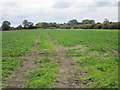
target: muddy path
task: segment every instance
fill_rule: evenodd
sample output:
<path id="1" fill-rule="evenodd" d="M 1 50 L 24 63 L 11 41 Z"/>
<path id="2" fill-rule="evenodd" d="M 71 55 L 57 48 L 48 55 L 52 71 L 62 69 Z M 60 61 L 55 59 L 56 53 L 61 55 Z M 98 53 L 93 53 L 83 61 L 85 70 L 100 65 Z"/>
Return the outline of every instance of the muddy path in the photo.
<path id="1" fill-rule="evenodd" d="M 83 74 L 84 76 L 84 73 L 76 69 L 75 70 L 75 66 L 80 65 L 71 58 L 73 57 L 66 54 L 68 53 L 65 53 L 66 50 L 71 49 L 78 48 L 82 48 L 81 46 L 67 47 L 65 47 L 60 45 L 54 44 L 57 42 L 52 41 L 51 37 L 48 35 L 48 39 L 50 40 L 53 45 L 53 50 L 54 48 L 57 52 L 55 58 L 57 59 L 57 63 L 59 64 L 60 69 L 58 71 L 58 78 L 55 79 L 55 83 L 53 84 L 53 88 L 86 88 L 87 86 L 85 81 L 80 80 L 80 76 L 81 78 Z"/>
<path id="2" fill-rule="evenodd" d="M 24 74 L 27 72 L 33 71 L 37 69 L 39 69 L 36 64 L 37 64 L 37 59 L 39 56 L 39 54 L 37 54 L 36 50 L 39 43 L 40 38 L 40 34 L 35 41 L 33 48 L 32 46 L 32 51 L 29 53 L 27 55 L 22 61 L 20 67 L 17 68 L 11 76 L 7 79 L 5 83 L 5 87 L 3 88 L 26 88 L 27 87 L 26 84 L 27 78 L 28 76 Z"/>

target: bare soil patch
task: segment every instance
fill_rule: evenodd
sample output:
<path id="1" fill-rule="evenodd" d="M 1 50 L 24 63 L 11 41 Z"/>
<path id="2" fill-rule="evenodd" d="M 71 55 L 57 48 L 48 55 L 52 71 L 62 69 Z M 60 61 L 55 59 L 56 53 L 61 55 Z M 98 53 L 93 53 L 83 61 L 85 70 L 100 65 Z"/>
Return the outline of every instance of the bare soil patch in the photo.
<path id="1" fill-rule="evenodd" d="M 86 47 L 79 45 L 71 47 L 65 47 L 61 45 L 55 45 L 54 48 L 56 51 L 66 51 L 70 49 L 76 49 L 80 48 L 80 50 L 74 50 L 77 51 L 82 51 L 86 49 Z"/>
<path id="2" fill-rule="evenodd" d="M 63 50 L 62 52 L 62 48 L 61 50 L 59 46 L 58 46 L 58 50 L 57 48 L 57 47 L 54 48 L 59 51 L 58 52 L 55 58 L 59 61 L 56 62 L 59 63 L 59 67 L 61 68 L 58 72 L 59 77 L 57 78 L 55 84 L 54 82 L 53 88 L 85 88 L 86 87 L 85 82 L 84 84 L 82 80 L 80 80 L 81 75 L 85 74 L 84 73 L 79 71 L 75 69 L 75 66 L 78 64 L 76 62 L 72 60 L 72 57 L 67 55 Z"/>
<path id="3" fill-rule="evenodd" d="M 56 56 L 56 54 L 52 53 L 38 53 L 39 56 Z"/>

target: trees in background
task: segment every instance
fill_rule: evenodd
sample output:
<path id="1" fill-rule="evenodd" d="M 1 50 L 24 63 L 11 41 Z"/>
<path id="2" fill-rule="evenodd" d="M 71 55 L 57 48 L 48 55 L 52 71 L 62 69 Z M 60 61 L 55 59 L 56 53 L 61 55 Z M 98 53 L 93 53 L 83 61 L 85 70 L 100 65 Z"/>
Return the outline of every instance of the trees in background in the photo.
<path id="1" fill-rule="evenodd" d="M 3 31 L 11 30 L 10 29 L 10 25 L 12 24 L 8 21 L 3 21 L 2 26 L 1 27 Z"/>
<path id="2" fill-rule="evenodd" d="M 101 29 L 102 28 L 102 24 L 98 23 L 96 25 L 95 23 L 94 29 Z"/>
<path id="3" fill-rule="evenodd" d="M 33 29 L 34 27 L 33 23 L 32 22 L 28 22 L 28 20 L 24 20 L 22 23 L 22 24 L 24 27 L 24 29 Z"/>
<path id="4" fill-rule="evenodd" d="M 42 23 L 37 23 L 36 26 L 38 28 L 44 28 L 45 29 L 49 27 L 49 24 L 45 22 L 40 22 Z"/>
<path id="5" fill-rule="evenodd" d="M 35 26 L 35 27 L 40 28 L 45 28 L 43 29 L 49 28 L 54 29 L 55 28 L 59 28 L 60 26 L 60 25 L 54 22 L 46 23 L 48 22 L 39 22 L 41 23 L 37 23 Z"/>
<path id="6" fill-rule="evenodd" d="M 120 22 L 113 22 L 110 24 L 109 25 L 108 29 L 120 29 Z"/>
<path id="7" fill-rule="evenodd" d="M 104 29 L 108 29 L 110 24 L 109 20 L 105 19 L 103 22 L 102 27 Z"/>
<path id="8" fill-rule="evenodd" d="M 110 22 L 110 21 L 106 19 L 102 22 L 104 23 L 97 22 L 99 23 L 95 23 L 95 21 L 93 20 L 86 19 L 81 21 L 83 22 L 79 22 L 75 19 L 68 21 L 68 23 L 60 24 L 55 23 L 57 22 L 51 22 L 49 23 L 45 22 L 41 22 L 37 23 L 34 27 L 34 24 L 33 23 L 28 21 L 29 20 L 25 20 L 21 23 L 23 24 L 16 27 L 17 28 L 11 27 L 9 26 L 11 25 L 9 21 L 4 21 L 2 24 L 1 28 L 3 31 L 8 30 L 14 30 L 29 29 L 39 28 L 44 29 L 120 29 L 120 22 Z"/>
<path id="9" fill-rule="evenodd" d="M 71 20 L 67 23 L 70 25 L 77 25 L 78 23 L 79 22 L 75 19 Z"/>
<path id="10" fill-rule="evenodd" d="M 60 28 L 60 25 L 55 22 L 50 22 L 49 24 L 49 28 Z"/>
<path id="11" fill-rule="evenodd" d="M 95 24 L 95 21 L 94 20 L 84 19 L 86 20 L 82 20 L 82 24 Z"/>
<path id="12" fill-rule="evenodd" d="M 22 25 L 25 27 L 23 28 L 28 28 L 28 21 L 26 20 L 25 19 L 22 23 Z"/>
<path id="13" fill-rule="evenodd" d="M 23 29 L 22 25 L 19 25 L 14 29 L 18 30 L 22 30 Z"/>
<path id="14" fill-rule="evenodd" d="M 28 22 L 28 29 L 33 29 L 34 28 L 34 24 L 32 22 Z"/>

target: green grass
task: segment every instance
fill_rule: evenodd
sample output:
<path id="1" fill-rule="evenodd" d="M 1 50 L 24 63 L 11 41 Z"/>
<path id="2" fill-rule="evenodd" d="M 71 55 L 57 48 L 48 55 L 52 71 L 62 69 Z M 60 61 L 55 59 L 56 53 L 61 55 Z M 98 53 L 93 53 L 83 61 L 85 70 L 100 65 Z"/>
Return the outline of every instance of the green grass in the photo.
<path id="1" fill-rule="evenodd" d="M 57 74 L 57 70 L 58 68 L 56 62 L 55 64 L 55 59 L 52 57 L 42 56 L 44 57 L 40 57 L 39 60 L 39 66 L 41 69 L 33 71 L 34 72 L 28 73 L 30 74 L 29 83 L 28 81 L 28 86 L 32 88 L 51 88 L 52 83 L 53 85 L 54 79 L 54 78 L 58 76 L 57 75 L 56 72 Z"/>
<path id="2" fill-rule="evenodd" d="M 39 34 L 38 31 L 29 31 L 25 30 L 27 31 L 11 31 L 3 32 L 2 35 L 3 33 L 2 40 L 2 55 L 5 57 L 17 57 L 25 55 L 27 52 L 30 52 L 32 45 L 33 47 L 34 42 L 38 35 Z"/>
<path id="3" fill-rule="evenodd" d="M 77 60 L 80 64 L 80 68 L 77 69 L 79 69 L 83 71 L 83 70 L 87 72 L 88 72 L 87 75 L 82 78 L 84 80 L 90 80 L 94 82 L 94 83 L 88 86 L 92 87 L 97 87 L 102 88 L 100 87 L 106 88 L 104 87 L 109 88 L 118 88 L 118 61 L 117 63 L 118 59 L 118 58 L 115 57 L 105 58 L 105 56 L 103 60 L 101 56 L 95 57 L 96 56 L 92 57 L 87 56 L 85 57 L 80 57 L 82 58 L 78 57 L 74 58 L 76 60 L 77 58 Z"/>
<path id="4" fill-rule="evenodd" d="M 80 66 L 76 66 L 77 68 L 78 69 L 82 71 L 87 72 L 87 75 L 80 79 L 86 80 L 90 80 L 94 82 L 93 84 L 88 85 L 89 87 L 94 88 L 94 87 L 101 88 L 101 87 L 104 88 L 118 88 L 118 64 L 119 60 L 117 56 L 116 57 L 115 52 L 94 52 L 89 50 L 83 51 L 77 51 L 76 53 L 76 50 L 82 50 L 78 48 L 79 49 L 69 49 L 69 50 L 65 52 L 69 54 L 67 55 L 81 55 L 81 57 L 73 57 L 73 61 L 74 60 L 78 62 Z"/>
<path id="5" fill-rule="evenodd" d="M 50 34 L 53 40 L 57 40 L 60 45 L 69 46 L 82 45 L 88 47 L 90 51 L 104 51 L 111 50 L 109 51 L 114 50 L 118 50 L 118 46 L 117 48 L 118 42 L 118 30 L 113 31 L 107 30 L 106 31 L 104 30 L 99 31 L 101 30 L 52 30 L 50 31 L 49 29 L 49 36 Z"/>
<path id="6" fill-rule="evenodd" d="M 65 52 L 69 55 L 83 55 L 83 53 L 76 51 L 79 50 L 83 50 L 80 48 L 77 48 L 73 49 L 69 49 Z M 85 52 L 84 50 L 83 52 Z"/>
<path id="7" fill-rule="evenodd" d="M 38 52 L 41 53 L 57 53 L 55 52 L 57 51 L 53 50 L 53 46 L 51 42 L 48 38 L 50 37 L 57 42 L 58 45 L 62 45 L 66 47 L 70 47 L 74 46 L 79 45 L 83 46 L 83 48 L 69 49 L 69 50 L 65 52 L 70 55 L 82 55 L 78 57 L 72 57 L 75 61 L 79 62 L 79 66 L 77 66 L 77 69 L 87 72 L 87 75 L 82 77 L 81 79 L 86 80 L 91 80 L 95 83 L 87 85 L 92 88 L 97 87 L 102 88 L 117 88 L 118 86 L 118 62 L 119 62 L 117 54 L 118 50 L 118 30 L 96 30 L 98 29 L 92 30 L 86 30 L 83 29 L 79 30 L 35 30 L 15 31 L 11 31 L 3 32 L 3 41 L 2 45 L 3 57 L 3 78 L 8 77 L 19 65 L 21 61 L 21 57 L 25 56 L 27 52 L 30 52 L 35 40 L 41 32 L 41 35 L 38 48 Z M 34 71 L 30 73 L 30 77 L 28 82 L 28 86 L 34 88 L 50 88 L 54 81 L 54 78 L 57 76 L 56 72 L 58 68 L 54 58 L 49 56 L 44 56 L 39 58 L 39 61 L 38 65 L 41 69 Z"/>
<path id="8" fill-rule="evenodd" d="M 82 48 L 70 49 L 67 51 L 65 52 L 69 55 L 80 55 L 83 57 L 72 57 L 80 63 L 80 67 L 79 65 L 78 68 L 79 70 L 87 72 L 87 75 L 82 78 L 84 80 L 91 80 L 95 83 L 87 85 L 92 88 L 97 87 L 102 88 L 100 87 L 107 88 L 118 88 L 118 63 L 119 61 L 117 55 L 116 55 L 118 51 L 118 30 L 59 30 L 55 30 L 51 31 L 48 31 L 51 36 L 53 40 L 57 40 L 58 44 L 61 45 L 68 47 L 77 46 L 75 45 L 80 45 L 85 46 Z"/>
<path id="9" fill-rule="evenodd" d="M 2 76 L 4 77 L 8 77 L 15 69 L 17 67 L 18 67 L 21 61 L 21 59 L 20 58 L 8 57 L 3 57 L 2 60 Z M 6 78 L 2 78 L 4 79 Z"/>
<path id="10" fill-rule="evenodd" d="M 54 79 L 57 77 L 57 73 L 58 67 L 56 61 L 55 63 L 55 58 L 51 56 L 46 56 L 48 55 L 44 56 L 43 56 L 38 59 L 39 63 L 38 62 L 38 66 L 40 69 L 34 71 L 28 74 L 29 76 L 30 74 L 30 77 L 28 81 L 28 87 L 35 88 L 51 88 L 52 84 L 54 83 Z M 49 41 L 47 35 L 48 37 L 47 33 L 41 32 L 41 35 L 38 47 L 38 53 L 56 53 L 56 52 L 53 48 L 53 46 L 51 42 Z"/>
<path id="11" fill-rule="evenodd" d="M 40 31 L 36 31 L 30 30 L 32 31 L 26 30 L 24 31 L 8 31 L 2 32 L 2 58 L 3 56 L 2 61 L 2 75 L 3 80 L 10 75 L 11 75 L 13 71 L 17 68 L 22 60 L 21 61 L 21 57 L 24 57 L 27 53 L 31 51 L 31 49 L 34 44 L 35 39 L 38 37 L 39 33 L 38 32 Z"/>
<path id="12" fill-rule="evenodd" d="M 40 53 L 56 53 L 56 52 L 53 48 L 53 47 L 52 43 L 48 40 L 48 34 L 44 32 L 40 32 L 42 33 L 40 39 L 39 43 L 39 47 L 38 48 Z"/>

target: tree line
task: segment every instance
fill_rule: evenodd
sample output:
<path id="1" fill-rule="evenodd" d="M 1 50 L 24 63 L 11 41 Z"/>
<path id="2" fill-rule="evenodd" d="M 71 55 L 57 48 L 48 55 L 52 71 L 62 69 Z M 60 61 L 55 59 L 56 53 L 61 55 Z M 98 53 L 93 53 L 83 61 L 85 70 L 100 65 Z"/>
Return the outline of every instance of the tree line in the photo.
<path id="1" fill-rule="evenodd" d="M 44 22 L 40 22 L 34 25 L 34 23 L 27 21 L 29 20 L 24 20 L 22 23 L 22 25 L 18 25 L 17 27 L 13 27 L 9 26 L 12 24 L 8 21 L 3 21 L 1 28 L 1 30 L 5 31 L 10 30 L 15 30 L 30 29 L 120 29 L 120 22 L 110 22 L 110 21 L 106 19 L 102 22 L 103 23 L 97 22 L 96 24 L 94 20 L 92 20 L 86 19 L 81 21 L 83 22 L 79 22 L 75 19 L 71 20 L 66 23 L 60 24 L 55 23 L 57 22 L 49 22 L 51 23 Z"/>

